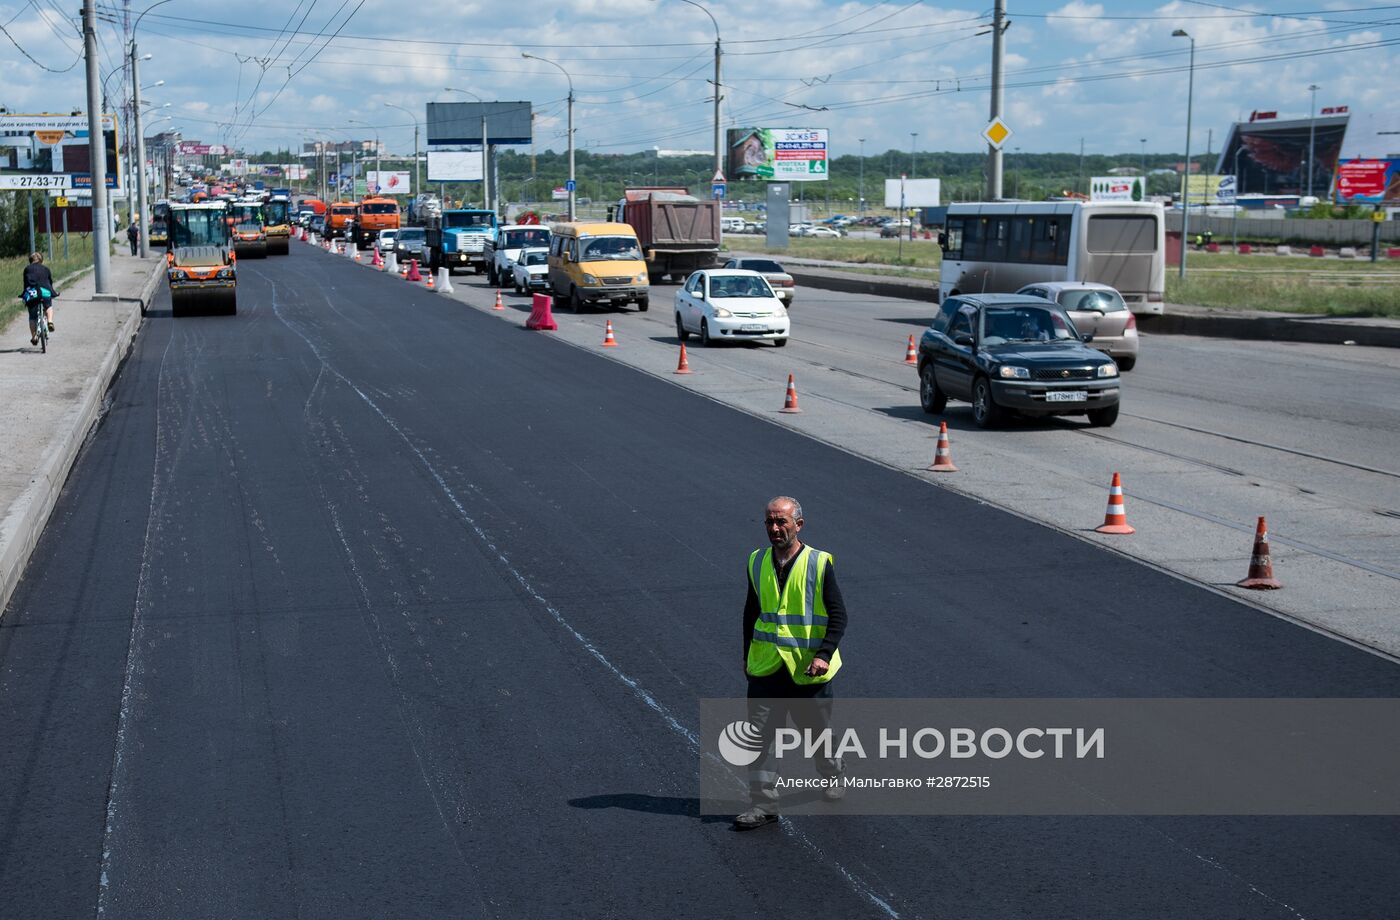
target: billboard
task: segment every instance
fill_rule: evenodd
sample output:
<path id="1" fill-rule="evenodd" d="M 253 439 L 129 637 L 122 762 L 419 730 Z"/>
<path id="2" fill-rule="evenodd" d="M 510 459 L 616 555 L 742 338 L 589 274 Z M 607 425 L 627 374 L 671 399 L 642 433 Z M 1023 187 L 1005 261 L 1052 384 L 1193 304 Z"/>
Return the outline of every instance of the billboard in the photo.
<path id="1" fill-rule="evenodd" d="M 940 206 L 941 179 L 911 179 L 885 179 L 884 206 L 891 208 L 911 208 L 936 207 Z"/>
<path id="2" fill-rule="evenodd" d="M 76 115 L 50 115 L 0 114 L 0 173 L 9 176 L 29 175 L 49 177 L 64 174 L 70 177 L 69 186 L 76 188 L 91 188 L 91 167 L 87 116 L 81 113 Z M 113 189 L 120 187 L 121 165 L 116 121 L 113 115 L 103 115 L 101 119 L 106 155 L 106 186 Z"/>
<path id="3" fill-rule="evenodd" d="M 179 154 L 184 155 L 225 155 L 230 151 L 223 145 L 216 144 L 212 145 L 195 142 L 180 142 L 177 149 Z"/>
<path id="4" fill-rule="evenodd" d="M 822 181 L 828 179 L 828 129 L 778 128 L 746 128 L 728 130 L 727 176 L 732 180 L 753 179 L 781 181 Z"/>
<path id="5" fill-rule="evenodd" d="M 455 181 L 480 181 L 482 177 L 482 154 L 478 152 L 454 151 L 438 151 L 428 150 L 427 155 L 428 181 L 434 182 Z"/>
<path id="6" fill-rule="evenodd" d="M 1379 204 L 1386 201 L 1400 201 L 1400 159 L 1388 158 L 1384 159 L 1361 159 L 1343 160 L 1339 165 L 1336 181 L 1336 201 L 1343 204 Z"/>
<path id="7" fill-rule="evenodd" d="M 483 116 L 486 122 L 487 142 L 493 145 L 528 144 L 532 142 L 532 110 L 530 101 L 507 102 L 427 103 L 427 142 L 429 146 L 461 146 L 482 143 Z"/>
<path id="8" fill-rule="evenodd" d="M 1217 205 L 1230 205 L 1235 203 L 1236 178 L 1232 175 L 1192 175 L 1187 178 L 1187 201 L 1192 205 L 1202 206 Z"/>
<path id="9" fill-rule="evenodd" d="M 1145 196 L 1145 181 L 1140 177 L 1092 177 L 1090 184 L 1090 199 L 1094 201 L 1142 201 Z"/>
<path id="10" fill-rule="evenodd" d="M 413 195 L 411 173 L 404 171 L 385 171 L 367 170 L 366 175 L 367 183 L 371 193 L 385 195 Z"/>

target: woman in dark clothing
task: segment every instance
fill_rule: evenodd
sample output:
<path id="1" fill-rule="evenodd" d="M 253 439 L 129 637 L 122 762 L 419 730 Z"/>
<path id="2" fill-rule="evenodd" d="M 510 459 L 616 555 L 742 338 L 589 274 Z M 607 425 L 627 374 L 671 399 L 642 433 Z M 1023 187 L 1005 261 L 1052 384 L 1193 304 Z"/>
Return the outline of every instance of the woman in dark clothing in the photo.
<path id="1" fill-rule="evenodd" d="M 32 345 L 38 345 L 37 328 L 41 306 L 49 332 L 54 331 L 52 300 L 58 294 L 49 268 L 43 264 L 43 257 L 40 252 L 30 253 L 29 262 L 23 273 L 23 297 L 29 312 L 29 323 Z"/>

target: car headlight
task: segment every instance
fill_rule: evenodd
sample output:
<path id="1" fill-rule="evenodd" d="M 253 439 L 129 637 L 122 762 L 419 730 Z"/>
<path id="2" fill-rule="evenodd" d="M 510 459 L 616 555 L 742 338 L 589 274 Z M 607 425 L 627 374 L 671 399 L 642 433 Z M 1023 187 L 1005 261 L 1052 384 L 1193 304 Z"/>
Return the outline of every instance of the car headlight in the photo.
<path id="1" fill-rule="evenodd" d="M 1017 366 L 1002 366 L 999 371 L 999 376 L 1003 378 L 1030 379 L 1029 368 Z"/>
<path id="2" fill-rule="evenodd" d="M 1116 364 L 1110 363 L 1111 364 L 1100 365 L 1097 369 L 1097 377 L 1104 378 L 1110 378 L 1119 376 L 1119 371 Z"/>
<path id="3" fill-rule="evenodd" d="M 585 273 L 583 276 L 583 283 L 586 285 L 597 285 L 599 282 L 598 278 L 590 274 Z"/>
<path id="4" fill-rule="evenodd" d="M 713 311 L 716 318 L 728 318 L 732 316 L 731 312 L 727 309 L 720 307 L 714 307 Z"/>
<path id="5" fill-rule="evenodd" d="M 647 273 L 646 272 L 642 272 L 635 277 L 634 282 L 638 284 L 649 284 Z"/>

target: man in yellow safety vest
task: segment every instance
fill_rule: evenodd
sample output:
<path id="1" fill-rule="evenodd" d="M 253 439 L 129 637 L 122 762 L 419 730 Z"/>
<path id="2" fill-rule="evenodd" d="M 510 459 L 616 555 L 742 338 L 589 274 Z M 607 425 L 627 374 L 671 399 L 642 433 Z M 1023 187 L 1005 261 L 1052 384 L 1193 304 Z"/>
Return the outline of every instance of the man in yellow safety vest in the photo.
<path id="1" fill-rule="evenodd" d="M 846 627 L 846 609 L 836 579 L 831 555 L 804 544 L 797 538 L 805 522 L 800 504 L 789 496 L 770 499 L 765 509 L 765 528 L 771 547 L 750 553 L 743 629 L 749 722 L 762 739 L 764 753 L 749 768 L 750 801 L 753 807 L 735 818 L 735 827 L 746 831 L 778 821 L 777 763 L 771 746 L 776 732 L 791 719 L 798 729 L 820 732 L 830 726 L 831 682 L 842 665 L 837 647 Z M 819 774 L 833 783 L 822 794 L 829 802 L 842 798 L 840 759 L 818 757 L 816 763 Z"/>

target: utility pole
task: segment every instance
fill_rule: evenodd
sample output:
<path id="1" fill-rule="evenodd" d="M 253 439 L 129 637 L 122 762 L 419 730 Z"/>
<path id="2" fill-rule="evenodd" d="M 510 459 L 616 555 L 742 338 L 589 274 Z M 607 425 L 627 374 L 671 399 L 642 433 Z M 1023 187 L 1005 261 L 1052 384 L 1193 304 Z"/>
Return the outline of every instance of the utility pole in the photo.
<path id="1" fill-rule="evenodd" d="M 89 143 L 93 228 L 93 246 L 95 293 L 104 295 L 110 293 L 109 255 L 111 228 L 107 199 L 105 145 L 99 78 L 99 56 L 95 22 L 95 0 L 83 0 L 83 27 L 86 64 Z"/>
<path id="2" fill-rule="evenodd" d="M 721 69 L 722 49 L 718 28 L 716 22 L 716 35 L 714 55 L 714 149 L 715 171 L 716 175 L 723 175 L 723 149 L 721 139 Z"/>
<path id="3" fill-rule="evenodd" d="M 487 116 L 483 107 L 481 123 L 482 136 L 483 208 L 487 210 L 491 210 L 490 181 L 490 169 Z"/>
<path id="4" fill-rule="evenodd" d="M 1308 88 L 1311 94 L 1310 123 L 1307 181 L 1307 195 L 1311 197 L 1313 193 L 1313 187 L 1315 144 L 1316 91 L 1321 87 L 1313 83 Z"/>
<path id="5" fill-rule="evenodd" d="M 133 93 L 132 102 L 134 116 L 133 124 L 136 148 L 137 200 L 137 223 L 139 235 L 139 253 L 142 258 L 149 258 L 148 235 L 148 218 L 145 161 L 145 150 L 144 133 L 141 120 L 141 108 L 139 64 L 136 42 L 133 37 L 130 48 L 130 60 Z"/>
<path id="6" fill-rule="evenodd" d="M 1001 117 L 1003 108 L 1004 60 L 1004 35 L 1006 28 L 1006 0 L 995 0 L 992 29 L 993 43 L 990 120 L 994 121 Z M 988 143 L 988 164 L 987 197 L 990 202 L 1003 198 L 1003 162 L 1002 153 L 998 146 Z"/>
<path id="7" fill-rule="evenodd" d="M 1081 137 L 1079 157 L 1078 181 L 1076 185 L 1076 192 L 1084 185 L 1084 159 L 1085 139 Z"/>

